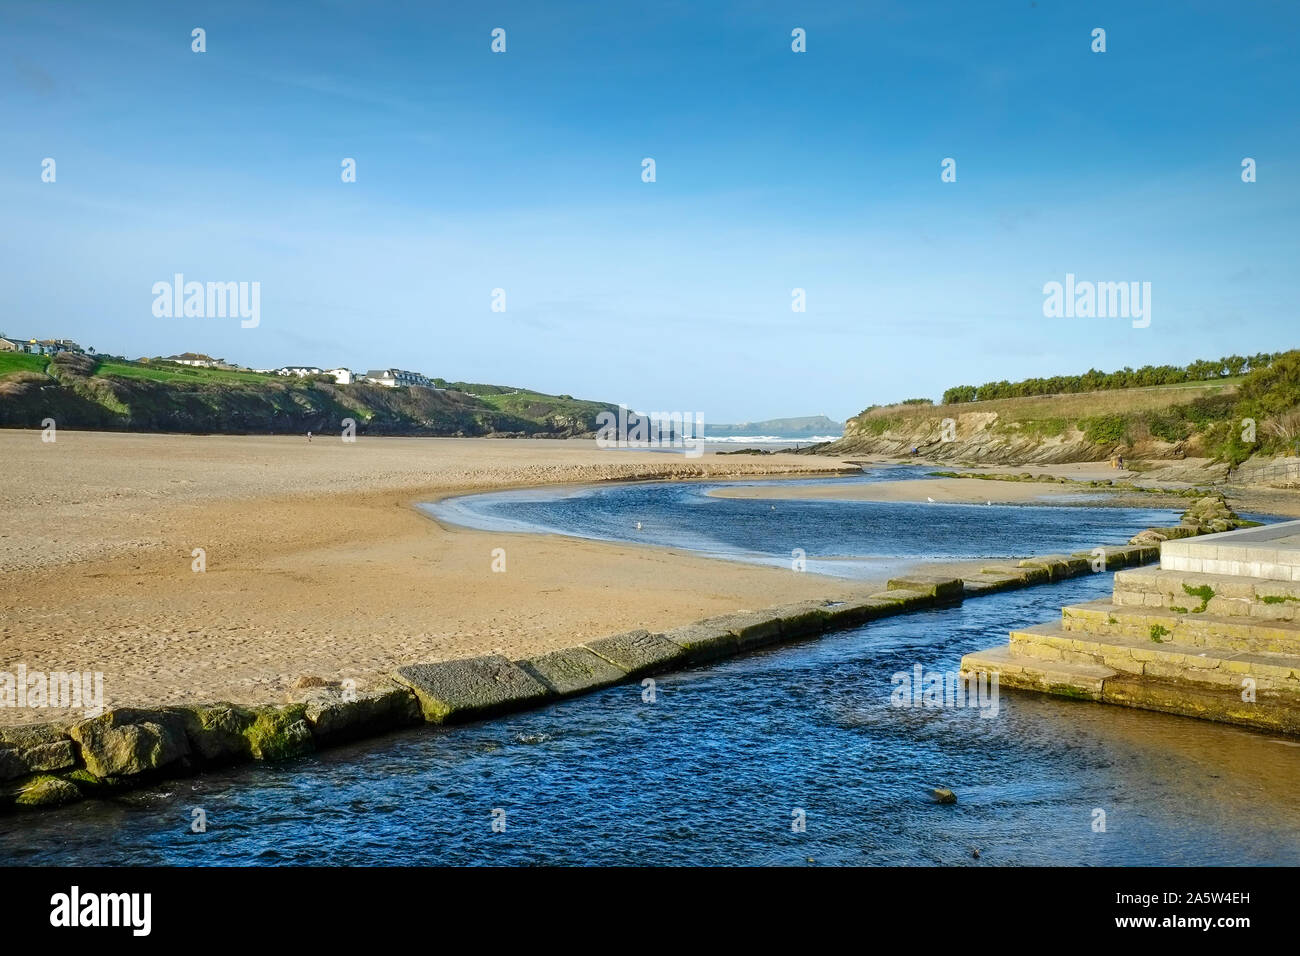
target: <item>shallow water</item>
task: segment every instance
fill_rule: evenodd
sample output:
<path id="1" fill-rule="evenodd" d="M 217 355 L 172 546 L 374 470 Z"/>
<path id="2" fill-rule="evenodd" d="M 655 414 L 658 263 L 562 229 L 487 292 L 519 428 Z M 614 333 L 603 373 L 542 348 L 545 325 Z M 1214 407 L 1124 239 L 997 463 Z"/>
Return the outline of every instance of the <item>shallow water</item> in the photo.
<path id="1" fill-rule="evenodd" d="M 740 484 L 773 485 L 773 481 L 740 483 L 642 483 L 524 490 L 464 496 L 422 506 L 427 513 L 443 522 L 498 532 L 543 532 L 688 549 L 711 556 L 790 567 L 795 549 L 804 551 L 807 571 L 846 577 L 867 577 L 906 564 L 979 558 L 1002 558 L 1088 550 L 1103 544 L 1122 544 L 1146 526 L 1176 524 L 1181 510 L 1134 508 L 1064 507 L 1053 505 L 987 505 L 819 500 L 769 500 L 712 497 L 710 490 Z M 906 466 L 877 469 L 857 477 L 833 479 L 837 484 L 888 481 L 925 476 L 930 468 Z M 826 479 L 780 482 L 791 485 L 826 484 Z"/>
<path id="2" fill-rule="evenodd" d="M 915 613 L 705 667 L 656 677 L 653 703 L 637 682 L 486 722 L 446 729 L 419 728 L 278 765 L 253 765 L 172 781 L 107 802 L 91 801 L 53 812 L 0 818 L 0 862 L 86 864 L 808 864 L 1300 864 L 1300 748 L 1296 742 L 1184 718 L 1012 692 L 998 694 L 996 711 L 893 707 L 893 674 L 956 670 L 961 655 L 1005 640 L 1008 629 L 1056 617 L 1060 606 L 1108 594 L 1114 576 L 1102 574 L 1022 591 L 971 599 L 962 606 Z M 1004 508 L 825 502 L 759 502 L 705 497 L 706 485 L 621 485 L 578 493 L 516 493 L 459 500 L 456 517 L 523 528 L 538 520 L 555 531 L 663 543 L 784 564 L 793 541 L 807 542 L 810 558 L 860 558 L 969 557 L 1068 551 L 1125 538 L 1142 526 L 1171 521 L 1171 513 L 1129 509 Z M 956 790 L 958 804 L 940 807 L 928 797 L 936 785 Z M 189 830 L 196 807 L 206 812 L 207 833 Z M 633 514 L 640 514 L 647 538 L 627 530 Z M 795 810 L 804 811 L 806 831 L 792 830 Z M 505 830 L 493 832 L 494 811 L 504 811 Z"/>
<path id="3" fill-rule="evenodd" d="M 1000 693 L 995 718 L 971 709 L 904 709 L 890 704 L 891 676 L 920 663 L 928 670 L 955 670 L 962 653 L 1002 640 L 1010 627 L 1043 619 L 1057 606 L 1105 594 L 1111 575 L 1096 575 L 1056 585 L 969 600 L 964 606 L 912 614 L 703 668 L 658 677 L 655 703 L 646 703 L 640 684 L 620 686 L 525 713 L 456 728 L 422 728 L 275 766 L 258 765 L 169 782 L 118 803 L 88 802 L 55 812 L 0 820 L 0 860 L 17 863 L 636 864 L 1012 864 L 1300 864 L 1300 751 L 1293 742 L 1189 719 L 1013 692 Z M 928 799 L 933 785 L 953 788 L 959 803 L 941 807 Z M 207 812 L 207 833 L 188 830 L 195 807 Z M 806 833 L 792 832 L 793 810 L 806 812 Z M 492 832 L 493 810 L 505 810 L 505 832 Z M 1097 809 L 1105 812 L 1106 832 L 1093 832 Z"/>

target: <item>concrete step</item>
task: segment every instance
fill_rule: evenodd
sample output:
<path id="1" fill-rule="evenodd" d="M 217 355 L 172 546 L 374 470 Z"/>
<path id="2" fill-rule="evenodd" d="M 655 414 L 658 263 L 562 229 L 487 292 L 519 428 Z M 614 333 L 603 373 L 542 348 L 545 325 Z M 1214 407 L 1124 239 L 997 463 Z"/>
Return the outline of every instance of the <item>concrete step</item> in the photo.
<path id="1" fill-rule="evenodd" d="M 1246 618 L 1261 621 L 1300 621 L 1300 583 L 1188 571 L 1173 571 L 1150 567 L 1116 572 L 1112 604 L 1127 607 L 1166 608 L 1179 613 L 1208 614 L 1221 617 Z"/>
<path id="2" fill-rule="evenodd" d="M 1161 567 L 1166 570 L 1206 573 L 1258 578 L 1288 582 L 1300 582 L 1300 521 L 1289 521 L 1256 528 L 1250 528 L 1164 543 L 1161 552 Z"/>
<path id="3" fill-rule="evenodd" d="M 1031 657 L 1053 662 L 1100 665 L 1125 674 L 1244 689 L 1246 677 L 1254 680 L 1256 689 L 1270 689 L 1294 698 L 1300 705 L 1300 655 L 1206 648 L 1171 642 L 1163 638 L 1092 634 L 1085 631 L 1067 631 L 1060 620 L 1011 632 L 1010 654 L 1014 657 Z"/>
<path id="4" fill-rule="evenodd" d="M 1101 700 L 1103 682 L 1117 673 L 1113 669 L 1095 664 L 1033 658 L 1014 654 L 1009 644 L 965 655 L 960 664 L 962 672 L 995 673 L 999 674 L 999 686 L 1030 690 L 1097 701 Z"/>
<path id="5" fill-rule="evenodd" d="M 1009 645 L 965 655 L 961 669 L 999 673 L 999 687 L 1039 691 L 1112 704 L 1252 727 L 1269 732 L 1300 735 L 1300 707 L 1295 694 L 1260 688 L 1254 700 L 1242 701 L 1241 687 L 1121 673 L 1104 666 L 1018 656 Z"/>
<path id="6" fill-rule="evenodd" d="M 1158 636 L 1172 643 L 1219 650 L 1264 652 L 1300 655 L 1300 622 L 1272 621 L 1249 618 L 1175 612 L 1166 608 L 1122 606 L 1103 600 L 1062 608 L 1062 622 L 1066 631 L 1091 633 L 1097 635 L 1120 635 L 1137 638 Z"/>

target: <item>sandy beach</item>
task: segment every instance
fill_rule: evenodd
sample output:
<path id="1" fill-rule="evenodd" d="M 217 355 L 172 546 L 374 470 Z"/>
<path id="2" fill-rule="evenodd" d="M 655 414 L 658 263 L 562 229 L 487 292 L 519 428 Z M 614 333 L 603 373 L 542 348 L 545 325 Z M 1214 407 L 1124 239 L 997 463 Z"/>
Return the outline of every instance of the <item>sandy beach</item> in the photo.
<path id="1" fill-rule="evenodd" d="M 0 564 L 6 585 L 0 598 L 0 670 L 102 671 L 110 706 L 201 700 L 278 702 L 301 676 L 366 680 L 401 664 L 490 653 L 518 657 L 637 627 L 667 628 L 715 613 L 843 594 L 846 582 L 641 546 L 625 546 L 538 535 L 498 535 L 440 526 L 413 505 L 456 493 L 544 484 L 661 478 L 840 473 L 841 462 L 804 456 L 702 456 L 602 450 L 591 441 L 459 439 L 361 439 L 351 445 L 334 438 L 132 435 L 60 431 L 56 443 L 41 443 L 39 431 L 0 431 L 0 457 L 6 462 L 0 527 Z M 56 711 L 2 708 L 0 722 L 9 724 L 50 719 Z M 492 573 L 492 549 L 506 548 L 507 573 Z M 204 550 L 206 571 L 192 571 L 194 549 Z"/>
<path id="2" fill-rule="evenodd" d="M 113 707 L 213 699 L 256 704 L 283 701 L 296 680 L 309 676 L 366 682 L 402 664 L 495 653 L 515 658 L 634 628 L 668 628 L 714 614 L 808 599 L 840 597 L 880 585 L 705 558 L 677 550 L 540 535 L 490 533 L 440 525 L 414 506 L 453 494 L 539 485 L 643 479 L 753 478 L 844 474 L 846 465 L 834 459 L 790 455 L 685 457 L 670 454 L 602 450 L 589 440 L 363 439 L 351 444 L 330 438 L 147 435 L 60 431 L 56 443 L 41 443 L 39 432 L 0 430 L 0 455 L 6 463 L 0 524 L 0 670 L 103 672 L 106 700 Z M 738 496 L 1018 502 L 1078 492 L 1076 487 L 952 478 L 878 484 L 737 487 L 718 493 Z M 50 709 L 0 708 L 0 725 L 61 717 Z M 1057 466 L 1072 477 L 1101 476 L 1105 465 Z M 494 548 L 506 549 L 507 573 L 491 571 Z M 955 563 L 934 568 L 959 573 L 975 565 Z M 194 571 L 196 549 L 202 549 L 206 570 Z"/>

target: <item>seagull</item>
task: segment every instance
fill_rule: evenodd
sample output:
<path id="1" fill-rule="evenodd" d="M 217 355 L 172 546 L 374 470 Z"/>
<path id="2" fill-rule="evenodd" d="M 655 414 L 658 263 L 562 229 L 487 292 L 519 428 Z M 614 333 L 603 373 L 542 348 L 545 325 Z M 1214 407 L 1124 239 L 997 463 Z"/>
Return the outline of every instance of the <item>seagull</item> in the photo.
<path id="1" fill-rule="evenodd" d="M 637 531 L 642 530 L 642 522 L 638 521 L 635 526 Z"/>

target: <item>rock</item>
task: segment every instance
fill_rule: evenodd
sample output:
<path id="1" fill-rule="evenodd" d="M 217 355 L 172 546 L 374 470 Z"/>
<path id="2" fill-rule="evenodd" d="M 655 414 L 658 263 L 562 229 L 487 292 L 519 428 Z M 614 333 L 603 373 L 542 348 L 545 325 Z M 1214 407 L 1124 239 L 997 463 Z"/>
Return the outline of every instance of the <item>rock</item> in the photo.
<path id="1" fill-rule="evenodd" d="M 957 801 L 957 797 L 953 791 L 947 788 L 932 788 L 931 794 L 935 802 L 941 804 L 955 804 Z"/>
<path id="2" fill-rule="evenodd" d="M 69 739 L 69 722 L 50 722 L 46 723 L 23 725 L 4 728 L 0 728 L 0 746 L 9 746 L 22 750 Z"/>
<path id="3" fill-rule="evenodd" d="M 585 647 L 575 647 L 540 655 L 517 662 L 519 666 L 541 682 L 557 695 L 567 696 L 597 689 L 621 682 L 627 678 L 627 673 Z"/>
<path id="4" fill-rule="evenodd" d="M 78 763 L 77 748 L 67 733 L 67 723 L 48 723 L 0 729 L 0 780 L 13 779 L 35 773 L 61 770 L 75 767 Z"/>
<path id="5" fill-rule="evenodd" d="M 336 680 L 332 681 L 313 675 L 306 675 L 298 678 L 292 685 L 294 689 L 300 689 L 324 687 L 334 687 L 341 686 L 341 682 Z"/>
<path id="6" fill-rule="evenodd" d="M 21 757 L 17 748 L 0 746 L 0 781 L 14 779 L 28 774 L 26 764 Z"/>
<path id="7" fill-rule="evenodd" d="M 658 634 L 652 634 L 642 629 L 587 642 L 584 646 L 611 663 L 627 672 L 629 677 L 666 670 L 672 665 L 685 662 L 686 654 L 684 648 Z"/>
<path id="8" fill-rule="evenodd" d="M 79 788 L 74 784 L 54 776 L 38 776 L 23 785 L 14 796 L 14 805 L 22 807 L 52 807 L 66 804 L 82 799 L 82 794 Z"/>
<path id="9" fill-rule="evenodd" d="M 499 655 L 488 655 L 481 657 L 405 666 L 394 672 L 394 678 L 415 693 L 426 721 L 440 723 L 477 718 L 539 704 L 553 695 L 550 689 L 526 671 Z"/>
<path id="10" fill-rule="evenodd" d="M 87 769 L 97 777 L 128 776 L 163 767 L 189 755 L 190 748 L 183 722 L 176 714 L 166 711 L 156 711 L 122 708 L 110 711 L 98 717 L 73 724 L 69 731 L 72 738 L 79 746 L 82 759 Z"/>
<path id="11" fill-rule="evenodd" d="M 270 707 L 260 708 L 255 711 L 255 717 L 244 733 L 252 756 L 257 759 L 272 761 L 284 760 L 311 752 L 314 748 L 311 728 L 305 717 L 306 707 L 301 704 L 291 704 L 284 707 Z"/>
<path id="12" fill-rule="evenodd" d="M 1161 532 L 1153 528 L 1149 528 L 1140 532 L 1129 539 L 1129 544 L 1137 546 L 1157 546 L 1167 539 Z"/>
<path id="13" fill-rule="evenodd" d="M 53 771 L 73 768 L 79 763 L 76 746 L 70 738 L 31 747 L 19 753 L 29 772 Z"/>
<path id="14" fill-rule="evenodd" d="M 962 579 L 938 575 L 914 574 L 902 578 L 890 579 L 887 583 L 889 590 L 910 590 L 917 591 L 942 601 L 960 601 L 964 594 Z"/>
<path id="15" fill-rule="evenodd" d="M 337 741 L 421 723 L 423 719 L 417 698 L 409 688 L 393 683 L 382 683 L 377 685 L 345 695 L 341 687 L 327 687 L 313 688 L 300 695 L 305 718 L 316 741 Z"/>
<path id="16" fill-rule="evenodd" d="M 227 703 L 216 703 L 208 705 L 198 705 L 178 709 L 181 715 L 192 751 L 206 763 L 217 764 L 250 759 L 253 755 L 250 742 L 246 734 L 257 717 L 253 710 Z"/>

